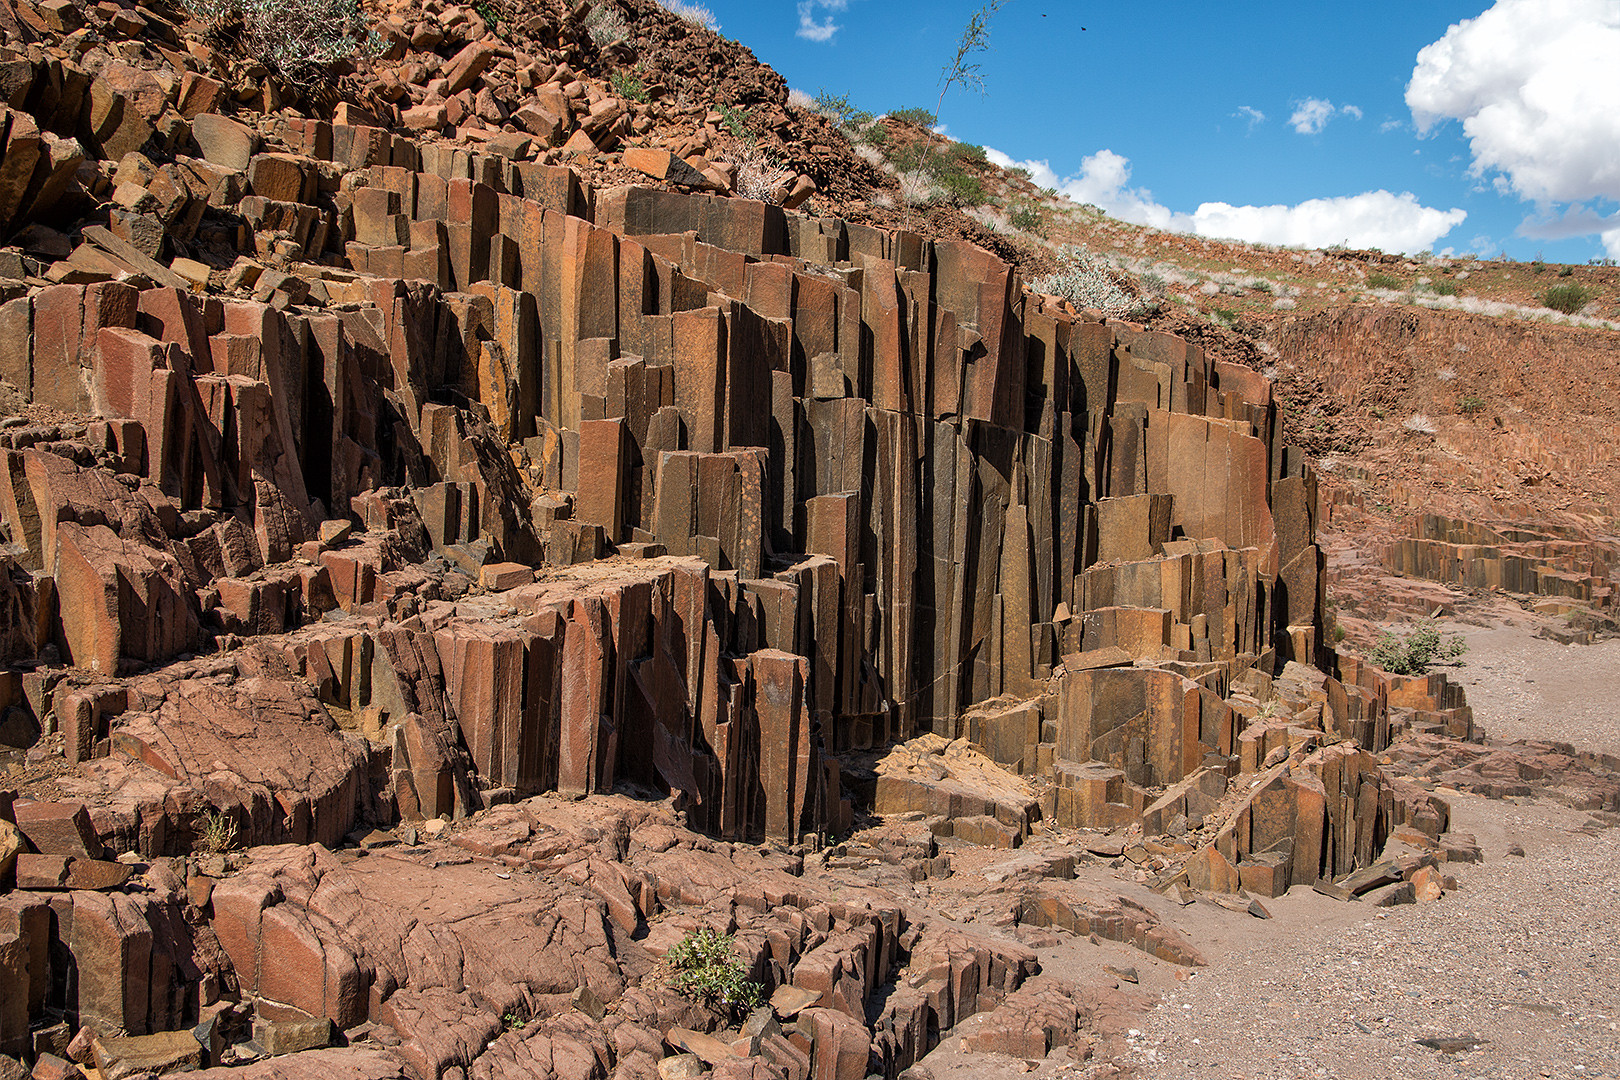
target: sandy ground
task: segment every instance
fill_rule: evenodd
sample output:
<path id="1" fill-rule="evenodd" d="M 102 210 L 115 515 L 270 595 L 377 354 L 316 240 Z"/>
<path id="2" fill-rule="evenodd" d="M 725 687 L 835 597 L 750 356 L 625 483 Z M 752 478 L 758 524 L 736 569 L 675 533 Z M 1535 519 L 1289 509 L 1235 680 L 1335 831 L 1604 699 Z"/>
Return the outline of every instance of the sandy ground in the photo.
<path id="1" fill-rule="evenodd" d="M 1487 862 L 1460 870 L 1461 889 L 1434 903 L 1378 911 L 1359 904 L 1341 906 L 1356 914 L 1350 925 L 1316 924 L 1292 918 L 1292 895 L 1275 905 L 1280 915 L 1246 948 L 1211 957 L 1211 967 L 1164 995 L 1160 1005 L 1143 1018 L 1129 1057 L 1145 1077 L 1166 1078 L 1232 1076 L 1263 1078 L 1501 1077 L 1620 1077 L 1620 919 L 1620 829 L 1581 829 L 1589 816 L 1547 805 L 1523 806 L 1459 795 L 1454 802 L 1455 824 L 1480 839 Z M 1426 1038 L 1478 1039 L 1478 1047 L 1448 1054 L 1417 1043 Z M 1504 856 L 1509 841 L 1523 845 L 1527 858 Z"/>
<path id="2" fill-rule="evenodd" d="M 1515 627 L 1483 628 L 1442 623 L 1445 630 L 1461 632 L 1470 648 L 1460 667 L 1447 672 L 1465 686 L 1470 704 L 1492 743 L 1524 739 L 1546 739 L 1570 743 L 1583 750 L 1620 755 L 1620 638 L 1585 646 L 1568 646 L 1530 636 Z"/>
<path id="3" fill-rule="evenodd" d="M 1461 886 L 1438 902 L 1387 909 L 1337 902 L 1302 887 L 1267 903 L 1274 917 L 1263 921 L 1202 902 L 1183 909 L 1114 872 L 1088 871 L 1154 911 L 1202 951 L 1210 966 L 1189 971 L 1116 943 L 1074 939 L 1040 953 L 1046 973 L 1081 984 L 1112 983 L 1103 964 L 1135 968 L 1141 986 L 1120 985 L 1150 1002 L 1145 1011 L 1111 1018 L 1123 1030 L 1090 1061 L 1077 1061 L 1061 1048 L 1039 1063 L 962 1052 L 960 1038 L 976 1021 L 967 1021 L 921 1064 L 920 1076 L 998 1080 L 1022 1075 L 1082 1079 L 1119 1074 L 1166 1080 L 1208 1078 L 1377 1080 L 1433 1077 L 1550 1078 L 1620 1077 L 1620 829 L 1549 802 L 1501 801 L 1450 792 L 1454 830 L 1475 835 L 1485 862 L 1447 865 Z M 1454 670 L 1493 742 L 1532 737 L 1572 742 L 1579 748 L 1620 754 L 1620 641 L 1573 648 L 1534 638 L 1526 628 L 1457 627 L 1471 645 L 1463 666 Z M 1421 1039 L 1459 1040 L 1440 1050 L 1423 1045 Z M 1525 857 L 1506 855 L 1513 843 L 1523 847 Z"/>

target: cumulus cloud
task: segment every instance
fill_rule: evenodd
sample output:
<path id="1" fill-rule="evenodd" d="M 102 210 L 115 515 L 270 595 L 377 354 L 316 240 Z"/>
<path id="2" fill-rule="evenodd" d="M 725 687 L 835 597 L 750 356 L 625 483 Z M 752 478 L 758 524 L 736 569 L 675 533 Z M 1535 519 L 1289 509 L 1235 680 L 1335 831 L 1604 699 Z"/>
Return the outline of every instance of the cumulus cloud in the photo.
<path id="1" fill-rule="evenodd" d="M 1450 119 L 1458 119 L 1471 146 L 1473 173 L 1495 179 L 1522 198 L 1543 203 L 1579 201 L 1599 197 L 1620 201 L 1620 108 L 1620 5 L 1611 0 L 1500 0 L 1480 16 L 1452 25 L 1442 38 L 1419 51 L 1405 98 L 1421 134 Z"/>
<path id="2" fill-rule="evenodd" d="M 847 0 L 801 0 L 797 5 L 799 21 L 796 36 L 816 43 L 825 43 L 831 40 L 841 27 L 833 21 L 831 12 L 844 10 L 847 6 Z M 826 9 L 827 13 L 821 21 L 817 22 L 816 13 L 818 8 Z"/>
<path id="3" fill-rule="evenodd" d="M 1329 100 L 1316 98 L 1306 98 L 1295 103 L 1295 109 L 1288 121 L 1296 133 L 1304 135 L 1318 135 L 1335 115 L 1344 115 L 1358 120 L 1362 118 L 1364 112 L 1355 105 L 1336 106 Z"/>
<path id="4" fill-rule="evenodd" d="M 1240 116 L 1246 119 L 1250 130 L 1266 120 L 1266 115 L 1260 109 L 1247 105 L 1240 105 L 1235 115 Z"/>
<path id="5" fill-rule="evenodd" d="M 1394 194 L 1381 189 L 1355 195 L 1313 199 L 1295 205 L 1237 206 L 1219 202 L 1202 204 L 1194 214 L 1195 229 L 1200 235 L 1221 236 L 1274 244 L 1323 247 L 1338 243 L 1396 251 L 1414 251 L 1432 248 L 1435 241 L 1466 219 L 1463 209 L 1442 210 L 1423 206 L 1412 193 Z"/>
<path id="6" fill-rule="evenodd" d="M 1460 224 L 1467 216 L 1463 209 L 1442 210 L 1423 206 L 1412 193 L 1394 194 L 1380 189 L 1355 195 L 1307 200 L 1296 205 L 1236 206 L 1222 202 L 1205 202 L 1191 213 L 1174 211 L 1155 200 L 1150 190 L 1130 186 L 1130 159 L 1106 149 L 1084 158 L 1079 173 L 1061 179 L 1046 160 L 1016 161 L 1004 153 L 987 147 L 987 158 L 1002 168 L 1023 167 L 1038 186 L 1054 188 L 1073 201 L 1095 205 L 1111 215 L 1138 224 L 1204 236 L 1270 244 L 1324 247 L 1339 243 L 1395 251 L 1416 251 L 1434 248 L 1436 240 Z"/>

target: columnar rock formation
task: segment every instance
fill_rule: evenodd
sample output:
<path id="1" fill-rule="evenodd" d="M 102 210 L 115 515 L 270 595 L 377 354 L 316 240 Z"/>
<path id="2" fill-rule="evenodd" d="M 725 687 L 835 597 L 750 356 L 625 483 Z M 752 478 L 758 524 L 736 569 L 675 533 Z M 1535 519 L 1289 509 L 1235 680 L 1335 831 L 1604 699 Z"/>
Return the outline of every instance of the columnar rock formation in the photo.
<path id="1" fill-rule="evenodd" d="M 596 1075 L 563 1059 L 652 1062 L 687 1007 L 643 989 L 650 921 L 681 907 L 742 936 L 758 979 L 808 993 L 797 1029 L 752 1036 L 779 1075 L 841 1077 L 903 1069 L 958 1019 L 999 1002 L 1036 969 L 1032 954 L 912 924 L 891 897 L 837 897 L 801 880 L 803 853 L 868 809 L 949 818 L 955 836 L 1013 847 L 1042 819 L 1067 827 L 1178 829 L 1190 842 L 1157 883 L 1270 894 L 1364 868 L 1399 822 L 1439 838 L 1445 805 L 1391 785 L 1373 758 L 1402 726 L 1469 736 L 1468 710 L 1444 680 L 1397 680 L 1337 657 L 1323 644 L 1314 476 L 1280 440 L 1268 381 L 1171 336 L 1072 309 L 981 249 L 735 199 L 631 185 L 595 190 L 569 168 L 361 125 L 274 114 L 251 126 L 217 114 L 221 88 L 132 77 L 68 99 L 74 72 L 57 60 L 7 60 L 0 218 L 17 225 L 63 198 L 86 152 L 116 181 L 114 203 L 48 266 L 0 253 L 21 280 L 0 282 L 0 391 L 17 416 L 1 430 L 0 697 L 8 728 L 61 736 L 60 801 L 0 803 L 30 844 L 18 886 L 74 889 L 66 906 L 19 891 L 0 904 L 0 1049 L 13 1048 L 48 1005 L 112 1032 L 165 1031 L 214 1017 L 220 983 L 262 1012 L 388 1026 L 410 1075 Z M 1094 930 L 1188 964 L 1197 956 L 1145 912 L 1048 893 L 1026 902 L 1013 922 Z M 153 860 L 197 851 L 220 828 L 257 849 L 251 869 L 214 884 L 149 871 L 150 895 L 121 892 L 117 853 Z M 336 851 L 374 825 L 422 828 L 407 854 L 357 860 Z M 204 235 L 253 251 L 226 271 L 164 254 Z M 871 775 L 838 755 L 932 735 Z M 616 793 L 611 823 L 572 820 L 564 796 Z M 494 54 L 460 52 L 447 77 L 471 87 Z M 483 810 L 451 847 L 425 838 Z M 524 1035 L 500 1018 L 544 1015 L 573 1006 Z M 937 855 L 926 827 L 912 869 L 922 875 Z M 1032 781 L 1029 797 L 1001 794 L 1007 770 Z M 878 998 L 902 960 L 920 976 Z M 73 851 L 39 821 L 73 820 Z M 524 879 L 490 886 L 500 865 Z"/>

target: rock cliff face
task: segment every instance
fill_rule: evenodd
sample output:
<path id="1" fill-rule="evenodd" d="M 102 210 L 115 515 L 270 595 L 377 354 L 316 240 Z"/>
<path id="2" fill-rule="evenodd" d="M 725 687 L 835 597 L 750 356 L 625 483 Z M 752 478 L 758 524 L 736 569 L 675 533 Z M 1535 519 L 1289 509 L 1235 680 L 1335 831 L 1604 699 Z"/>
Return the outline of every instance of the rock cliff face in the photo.
<path id="1" fill-rule="evenodd" d="M 805 855 L 864 811 L 935 818 L 904 865 L 926 877 L 938 834 L 1015 847 L 1040 823 L 1183 836 L 1152 864 L 1159 885 L 1274 894 L 1366 867 L 1397 823 L 1439 838 L 1446 807 L 1389 781 L 1375 763 L 1394 727 L 1471 734 L 1468 710 L 1444 680 L 1398 680 L 1339 659 L 1323 644 L 1315 477 L 1281 444 L 1268 382 L 1172 336 L 1065 307 L 983 249 L 712 194 L 587 183 L 565 166 L 365 125 L 274 114 L 240 124 L 197 79 L 126 78 L 68 102 L 75 67 L 21 56 L 8 62 L 4 213 L 15 224 L 63 197 L 85 152 L 117 178 L 115 205 L 49 267 L 11 252 L 20 281 L 0 283 L 5 391 L 17 415 L 1 430 L 0 678 L 7 729 L 61 740 L 55 792 L 84 846 L 68 852 L 27 820 L 49 801 L 0 802 L 40 858 L 20 886 L 74 889 L 62 903 L 23 889 L 0 903 L 0 1049 L 22 1048 L 48 1010 L 131 1035 L 240 1018 L 215 1003 L 221 987 L 262 1019 L 384 1025 L 388 1051 L 307 1066 L 370 1075 L 645 1075 L 692 1007 L 641 982 L 681 928 L 737 930 L 758 981 L 808 992 L 792 1031 L 753 1032 L 751 1075 L 853 1076 L 902 1070 L 958 1019 L 996 1004 L 1038 968 L 1032 954 L 923 924 L 879 892 L 853 899 L 803 876 Z M 1011 923 L 1090 929 L 1186 963 L 1197 955 L 1140 909 L 1054 891 L 1026 900 Z M 170 862 L 221 841 L 254 846 L 251 866 L 220 881 Z M 221 274 L 167 252 L 204 234 L 258 255 Z M 361 860 L 346 843 L 403 822 L 409 848 Z M 145 865 L 145 893 L 74 887 L 113 878 L 120 852 Z M 470 89 L 491 59 L 460 51 L 449 72 Z M 860 753 L 909 740 L 908 748 L 873 767 Z M 88 144 L 38 133 L 89 128 Z"/>

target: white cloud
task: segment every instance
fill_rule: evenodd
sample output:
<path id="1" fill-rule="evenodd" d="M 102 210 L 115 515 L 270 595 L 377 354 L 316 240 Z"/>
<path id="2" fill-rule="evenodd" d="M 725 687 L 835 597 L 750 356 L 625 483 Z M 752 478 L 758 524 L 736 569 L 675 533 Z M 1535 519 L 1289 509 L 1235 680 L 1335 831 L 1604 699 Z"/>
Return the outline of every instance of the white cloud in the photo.
<path id="1" fill-rule="evenodd" d="M 1306 98 L 1295 103 L 1296 106 L 1288 121 L 1296 133 L 1304 135 L 1312 135 L 1319 134 L 1337 113 L 1359 120 L 1363 115 L 1362 109 L 1354 105 L 1336 106 L 1326 99 Z"/>
<path id="2" fill-rule="evenodd" d="M 1335 110 L 1333 105 L 1327 100 L 1310 98 L 1298 103 L 1294 112 L 1288 121 L 1297 133 L 1308 135 L 1319 133 L 1331 118 Z"/>
<path id="3" fill-rule="evenodd" d="M 823 43 L 829 42 L 841 27 L 834 22 L 830 12 L 845 10 L 848 0 L 800 0 L 797 5 L 799 25 L 795 36 L 814 42 Z M 820 23 L 816 19 L 816 11 L 818 7 L 825 9 L 829 12 Z"/>
<path id="4" fill-rule="evenodd" d="M 1500 0 L 1482 14 L 1449 27 L 1444 37 L 1420 50 L 1405 97 L 1421 134 L 1450 119 L 1460 119 L 1472 152 L 1475 175 L 1489 175 L 1522 198 L 1545 204 L 1600 198 L 1620 200 L 1620 58 L 1620 4 L 1612 0 Z"/>
<path id="5" fill-rule="evenodd" d="M 1604 216 L 1588 206 L 1577 204 L 1569 207 L 1563 214 L 1546 213 L 1531 215 L 1522 222 L 1516 231 L 1519 236 L 1534 239 L 1564 239 L 1604 232 L 1611 229 L 1620 229 L 1620 214 Z"/>
<path id="6" fill-rule="evenodd" d="M 1203 235 L 1232 237 L 1256 242 L 1317 247 L 1347 242 L 1352 247 L 1374 247 L 1390 251 L 1416 251 L 1432 248 L 1435 241 L 1461 223 L 1467 216 L 1463 209 L 1443 210 L 1422 206 L 1413 194 L 1376 190 L 1355 195 L 1312 199 L 1295 205 L 1235 206 L 1224 203 L 1203 203 L 1194 214 L 1195 231 Z"/>
<path id="7" fill-rule="evenodd" d="M 1247 105 L 1240 105 L 1236 115 L 1246 118 L 1250 130 L 1266 120 L 1266 116 L 1260 109 Z"/>
<path id="8" fill-rule="evenodd" d="M 1349 196 L 1312 199 L 1295 205 L 1237 206 L 1222 202 L 1204 202 L 1192 213 L 1176 212 L 1156 201 L 1147 189 L 1130 187 L 1130 160 L 1106 148 L 1083 159 L 1080 173 L 1060 179 L 1046 160 L 1018 162 L 1002 152 L 987 147 L 987 158 L 1000 167 L 1024 167 L 1038 186 L 1054 188 L 1071 200 L 1096 206 L 1123 220 L 1178 232 L 1261 243 L 1323 247 L 1339 243 L 1395 251 L 1416 251 L 1434 248 L 1436 240 L 1460 224 L 1467 216 L 1463 209 L 1442 210 L 1421 205 L 1412 193 L 1393 194 L 1382 189 Z"/>
<path id="9" fill-rule="evenodd" d="M 1562 215 L 1549 214 L 1533 215 L 1525 219 L 1516 231 L 1519 236 L 1534 239 L 1557 240 L 1596 235 L 1607 257 L 1620 259 L 1620 212 L 1604 215 L 1585 205 L 1577 204 L 1569 207 Z"/>

